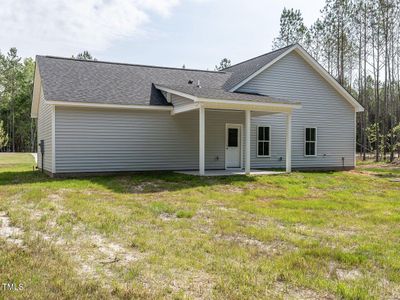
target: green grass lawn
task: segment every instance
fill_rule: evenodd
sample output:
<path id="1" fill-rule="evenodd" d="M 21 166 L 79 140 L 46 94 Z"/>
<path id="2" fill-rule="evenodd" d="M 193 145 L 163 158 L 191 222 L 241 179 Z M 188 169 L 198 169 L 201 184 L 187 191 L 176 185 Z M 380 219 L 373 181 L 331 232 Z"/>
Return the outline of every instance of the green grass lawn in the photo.
<path id="1" fill-rule="evenodd" d="M 245 299 L 250 298 L 281 299 L 400 299 L 400 181 L 400 167 L 384 165 L 364 165 L 353 172 L 298 172 L 288 175 L 249 177 L 201 178 L 169 173 L 154 173 L 75 179 L 52 179 L 32 169 L 33 161 L 29 154 L 0 154 L 0 220 L 7 221 L 9 236 L 0 227 L 0 298 L 49 299 L 123 298 L 158 299 L 164 298 L 177 299 Z M 20 290 L 8 291 L 4 283 L 23 284 Z"/>

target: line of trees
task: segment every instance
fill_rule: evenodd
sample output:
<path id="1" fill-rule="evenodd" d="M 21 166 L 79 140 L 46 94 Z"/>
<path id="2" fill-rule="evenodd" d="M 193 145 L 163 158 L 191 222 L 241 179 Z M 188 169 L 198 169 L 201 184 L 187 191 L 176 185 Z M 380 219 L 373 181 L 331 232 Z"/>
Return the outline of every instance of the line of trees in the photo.
<path id="1" fill-rule="evenodd" d="M 392 162 L 400 152 L 400 27 L 400 0 L 327 0 L 325 6 L 321 11 L 321 16 L 308 28 L 304 23 L 301 11 L 286 8 L 282 11 L 279 36 L 273 41 L 273 47 L 277 48 L 296 43 L 300 44 L 364 106 L 366 112 L 358 114 L 357 122 L 358 150 L 365 160 L 368 153 L 373 153 L 376 161 L 388 159 Z"/>
<path id="2" fill-rule="evenodd" d="M 37 148 L 36 135 L 36 121 L 30 118 L 34 75 L 35 64 L 32 58 L 23 59 L 19 57 L 16 48 L 12 48 L 5 54 L 0 53 L 0 151 L 5 152 L 36 152 Z M 88 60 L 96 60 L 87 50 L 72 57 L 77 59 Z"/>
<path id="3" fill-rule="evenodd" d="M 35 151 L 36 137 L 36 124 L 30 117 L 31 100 L 33 83 L 34 66 L 34 62 L 32 58 L 23 59 L 17 55 L 17 48 L 11 48 L 7 54 L 0 53 L 0 151 L 25 151 L 23 152 Z"/>

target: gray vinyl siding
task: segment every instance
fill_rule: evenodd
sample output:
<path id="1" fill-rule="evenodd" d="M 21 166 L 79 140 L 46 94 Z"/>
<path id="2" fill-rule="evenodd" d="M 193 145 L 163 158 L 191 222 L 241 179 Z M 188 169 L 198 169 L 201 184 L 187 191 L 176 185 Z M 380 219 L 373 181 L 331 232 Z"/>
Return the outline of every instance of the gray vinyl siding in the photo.
<path id="1" fill-rule="evenodd" d="M 225 169 L 225 161 L 226 125 L 227 123 L 234 124 L 241 124 L 243 128 L 242 133 L 243 153 L 244 151 L 244 140 L 245 142 L 244 134 L 244 130 L 245 116 L 244 112 L 236 111 L 214 110 L 206 110 L 206 130 L 205 135 L 206 143 L 205 160 L 206 168 L 211 169 Z"/>
<path id="2" fill-rule="evenodd" d="M 294 110 L 292 122 L 292 167 L 299 168 L 342 167 L 342 157 L 344 157 L 344 166 L 354 166 L 355 161 L 355 112 L 353 107 L 309 65 L 297 54 L 292 52 L 241 87 L 238 91 L 262 94 L 294 101 L 300 101 L 303 107 L 298 110 Z M 261 117 L 252 118 L 252 140 L 251 151 L 252 167 L 285 167 L 285 115 L 279 114 Z M 257 157 L 256 138 L 256 127 L 263 124 L 271 126 L 272 137 L 271 152 L 271 158 L 263 158 Z M 304 127 L 317 127 L 317 157 L 304 157 Z"/>
<path id="3" fill-rule="evenodd" d="M 57 173 L 80 172 L 134 171 L 157 170 L 193 170 L 198 169 L 199 143 L 198 110 L 171 116 L 170 112 L 154 111 L 144 111 L 56 107 L 56 165 Z M 223 169 L 225 162 L 225 123 L 243 123 L 244 113 L 206 110 L 206 169 Z"/>
<path id="4" fill-rule="evenodd" d="M 285 168 L 286 156 L 286 137 L 285 116 L 282 114 L 278 114 L 274 115 L 270 115 L 264 116 L 252 117 L 251 128 L 251 166 L 254 168 Z M 270 127 L 270 157 L 258 157 L 257 152 L 257 130 L 258 126 Z"/>
<path id="5" fill-rule="evenodd" d="M 112 110 L 77 108 L 66 108 L 56 107 L 56 159 L 57 173 L 78 172 L 134 171 L 151 170 L 192 169 L 198 168 L 198 115 L 193 112 L 171 116 L 169 111 L 117 110 Z"/>
<path id="6" fill-rule="evenodd" d="M 44 140 L 45 149 L 44 156 L 44 160 L 43 168 L 47 171 L 52 172 L 52 106 L 45 103 L 44 97 L 43 95 L 43 91 L 41 91 L 40 96 L 39 110 L 38 117 L 38 127 L 37 131 L 38 137 L 38 144 L 42 140 Z M 39 145 L 38 147 L 38 166 L 41 170 L 42 166 L 42 158 Z"/>

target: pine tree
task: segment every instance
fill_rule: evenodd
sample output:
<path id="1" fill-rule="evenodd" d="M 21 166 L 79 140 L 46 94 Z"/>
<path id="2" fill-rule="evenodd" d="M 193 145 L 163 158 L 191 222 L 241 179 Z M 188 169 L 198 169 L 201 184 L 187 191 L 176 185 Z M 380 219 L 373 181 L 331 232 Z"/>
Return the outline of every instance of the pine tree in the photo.
<path id="1" fill-rule="evenodd" d="M 307 43 L 309 39 L 309 35 L 308 30 L 304 23 L 302 15 L 300 10 L 288 9 L 284 8 L 281 15 L 280 20 L 280 32 L 278 37 L 274 39 L 273 44 L 273 49 L 281 48 L 292 44 L 297 43 L 301 44 L 307 48 Z"/>
<path id="2" fill-rule="evenodd" d="M 82 60 L 92 60 L 96 61 L 97 59 L 92 56 L 87 50 L 83 51 L 82 53 L 78 53 L 76 57 L 73 56 L 71 57 L 77 59 Z"/>

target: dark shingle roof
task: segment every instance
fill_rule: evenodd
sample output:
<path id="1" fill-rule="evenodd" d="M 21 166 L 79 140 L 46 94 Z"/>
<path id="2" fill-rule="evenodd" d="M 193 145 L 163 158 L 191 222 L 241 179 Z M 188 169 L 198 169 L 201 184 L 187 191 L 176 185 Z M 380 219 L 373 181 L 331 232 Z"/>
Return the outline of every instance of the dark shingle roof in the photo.
<path id="1" fill-rule="evenodd" d="M 290 45 L 285 47 L 262 55 L 248 60 L 224 69 L 223 71 L 232 73 L 232 75 L 227 81 L 224 85 L 225 89 L 229 90 L 231 89 L 244 80 L 272 61 L 294 45 Z"/>
<path id="2" fill-rule="evenodd" d="M 230 100 L 243 100 L 263 102 L 279 102 L 283 104 L 283 100 L 275 99 L 266 96 L 227 92 L 233 87 L 287 50 L 291 45 L 235 65 L 220 72 L 162 67 L 95 61 L 89 61 L 48 56 L 37 56 L 36 60 L 42 81 L 45 100 L 110 104 L 133 105 L 169 105 L 164 96 L 154 85 L 169 87 L 174 87 L 180 91 L 185 91 L 190 94 L 205 98 L 214 98 Z M 200 80 L 201 89 L 194 89 Z M 193 84 L 189 85 L 190 80 Z"/>
<path id="3" fill-rule="evenodd" d="M 213 88 L 221 87 L 230 75 L 224 72 L 200 71 L 194 70 L 135 65 L 99 62 L 40 56 L 36 57 L 38 65 L 46 100 L 79 102 L 111 104 L 136 105 L 168 105 L 162 94 L 154 90 L 153 83 L 172 85 L 186 85 L 190 79 L 196 82 L 200 80 L 201 84 L 208 87 Z"/>
<path id="4" fill-rule="evenodd" d="M 171 86 L 156 84 L 159 89 L 166 88 L 193 96 L 206 99 L 228 100 L 249 101 L 263 103 L 293 104 L 299 104 L 301 103 L 289 101 L 277 98 L 256 94 L 243 93 L 231 92 L 226 91 L 221 88 L 206 88 L 200 87 L 200 88 L 195 85 L 178 86 L 170 85 Z"/>

